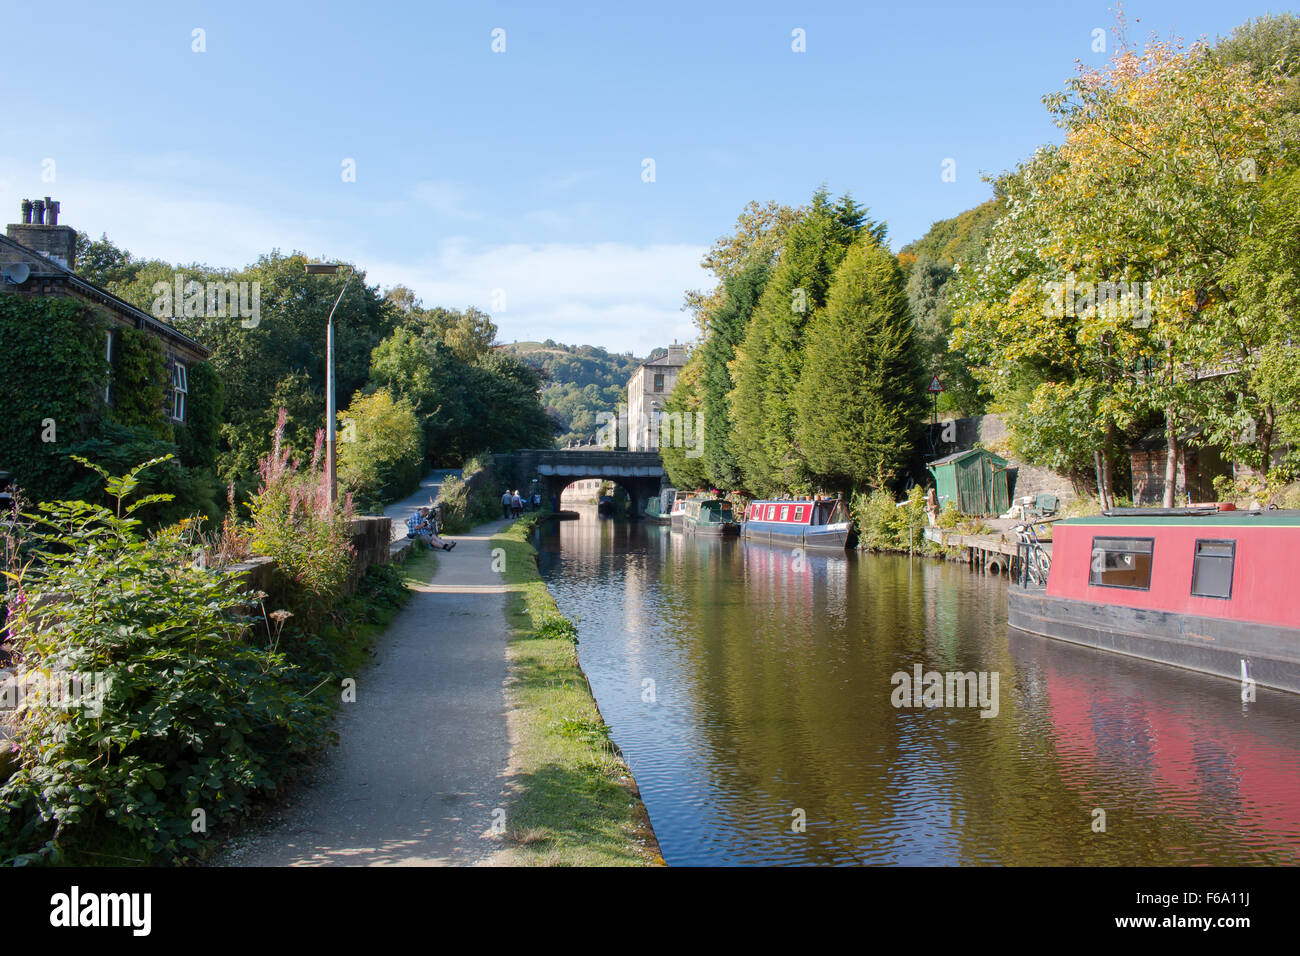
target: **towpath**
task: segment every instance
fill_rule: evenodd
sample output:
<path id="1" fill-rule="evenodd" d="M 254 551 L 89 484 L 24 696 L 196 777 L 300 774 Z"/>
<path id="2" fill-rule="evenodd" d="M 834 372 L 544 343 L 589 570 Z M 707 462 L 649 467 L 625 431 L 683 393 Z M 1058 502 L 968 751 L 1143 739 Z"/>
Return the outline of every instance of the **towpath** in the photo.
<path id="1" fill-rule="evenodd" d="M 220 864 L 242 866 L 383 865 L 452 865 L 484 863 L 502 846 L 492 835 L 493 811 L 505 805 L 509 748 L 504 685 L 507 677 L 506 640 L 503 611 L 506 589 L 491 568 L 490 536 L 508 522 L 496 521 L 449 539 L 459 542 L 452 552 L 439 554 L 438 571 L 411 598 L 376 644 L 376 660 L 357 677 L 356 702 L 342 704 L 336 726 L 340 741 L 302 787 L 258 829 L 241 838 L 221 856 Z M 388 511 L 401 518 L 429 497 L 429 487 Z"/>

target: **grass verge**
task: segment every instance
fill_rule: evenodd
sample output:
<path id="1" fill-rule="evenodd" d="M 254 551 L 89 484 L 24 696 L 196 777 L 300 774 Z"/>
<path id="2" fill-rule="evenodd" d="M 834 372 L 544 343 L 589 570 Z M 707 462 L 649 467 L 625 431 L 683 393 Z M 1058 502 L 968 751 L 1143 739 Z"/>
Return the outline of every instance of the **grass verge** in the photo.
<path id="1" fill-rule="evenodd" d="M 510 588 L 505 607 L 510 639 L 508 647 L 512 793 L 507 815 L 506 847 L 501 862 L 513 865 L 639 866 L 664 864 L 631 771 L 614 745 L 577 658 L 577 627 L 562 615 L 536 568 L 536 552 L 528 538 L 542 515 L 530 513 L 494 536 L 490 546 L 504 550 L 504 579 Z"/>

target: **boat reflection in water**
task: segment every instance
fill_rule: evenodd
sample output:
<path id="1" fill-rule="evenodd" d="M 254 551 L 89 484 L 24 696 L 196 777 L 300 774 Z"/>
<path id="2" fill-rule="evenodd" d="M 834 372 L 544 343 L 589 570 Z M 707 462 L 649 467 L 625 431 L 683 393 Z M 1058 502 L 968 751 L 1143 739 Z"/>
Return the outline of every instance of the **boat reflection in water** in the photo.
<path id="1" fill-rule="evenodd" d="M 1300 862 L 1300 697 L 1261 689 L 1254 703 L 1242 704 L 1237 685 L 1220 679 L 1008 630 L 1005 579 L 930 560 L 801 550 L 740 540 L 677 535 L 650 524 L 588 520 L 552 524 L 539 538 L 542 574 L 580 631 L 579 653 L 603 714 L 635 774 L 666 860 L 671 864 L 825 863 L 1075 865 L 1251 864 Z M 1000 675 L 998 716 L 986 719 L 975 708 L 898 708 L 891 702 L 892 676 L 917 666 L 942 672 L 994 672 Z M 1098 807 L 1106 812 L 1106 832 L 1093 832 Z"/>
<path id="2" fill-rule="evenodd" d="M 1132 661 L 1112 662 L 1107 653 L 1074 645 L 1042 641 L 1038 636 L 1010 629 L 1009 647 L 1025 663 L 1026 692 L 1035 696 L 1059 759 L 1064 781 L 1081 792 L 1090 793 L 1104 810 L 1117 774 L 1133 791 L 1149 793 L 1154 805 L 1167 807 L 1166 825 L 1192 843 L 1199 838 L 1208 853 L 1219 836 L 1213 830 L 1184 826 L 1185 813 L 1232 828 L 1238 840 L 1262 850 L 1282 844 L 1286 848 L 1277 862 L 1300 863 L 1300 737 L 1293 722 L 1250 712 L 1258 703 L 1243 704 L 1234 686 L 1167 666 Z M 1280 692 L 1269 692 L 1277 704 Z"/>

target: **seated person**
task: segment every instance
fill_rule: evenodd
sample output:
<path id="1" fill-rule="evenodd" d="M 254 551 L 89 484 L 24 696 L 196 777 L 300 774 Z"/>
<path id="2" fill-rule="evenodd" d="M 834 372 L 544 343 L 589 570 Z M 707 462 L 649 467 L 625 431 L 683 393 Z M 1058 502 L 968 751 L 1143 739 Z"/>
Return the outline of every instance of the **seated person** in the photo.
<path id="1" fill-rule="evenodd" d="M 418 539 L 427 545 L 430 543 L 430 536 L 421 510 L 419 508 L 411 514 L 406 521 L 408 531 L 406 537 L 409 539 Z"/>
<path id="2" fill-rule="evenodd" d="M 452 550 L 458 542 L 447 542 L 439 537 L 436 519 L 431 516 L 429 508 L 423 506 L 418 513 L 422 520 L 420 528 L 429 546 L 448 551 Z"/>

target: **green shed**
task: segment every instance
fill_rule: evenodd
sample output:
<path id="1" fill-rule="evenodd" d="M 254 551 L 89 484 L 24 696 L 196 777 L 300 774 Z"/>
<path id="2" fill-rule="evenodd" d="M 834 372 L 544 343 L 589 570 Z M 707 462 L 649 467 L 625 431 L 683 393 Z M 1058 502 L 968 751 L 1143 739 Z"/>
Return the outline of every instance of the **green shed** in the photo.
<path id="1" fill-rule="evenodd" d="M 1014 468 L 1009 472 L 1007 460 L 985 449 L 975 448 L 953 454 L 929 463 L 927 467 L 935 479 L 937 500 L 941 509 L 950 501 L 955 501 L 963 514 L 979 516 L 995 516 L 1008 511 L 1012 499 Z"/>

